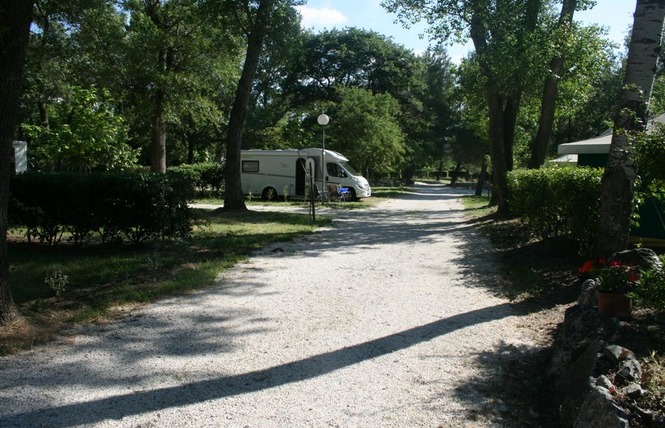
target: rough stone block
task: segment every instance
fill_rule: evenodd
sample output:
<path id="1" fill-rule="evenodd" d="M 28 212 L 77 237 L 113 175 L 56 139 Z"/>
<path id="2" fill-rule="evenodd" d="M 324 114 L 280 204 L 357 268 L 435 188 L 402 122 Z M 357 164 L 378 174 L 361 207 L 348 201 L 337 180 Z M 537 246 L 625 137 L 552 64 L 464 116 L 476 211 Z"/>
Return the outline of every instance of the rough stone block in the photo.
<path id="1" fill-rule="evenodd" d="M 629 423 L 626 414 L 617 406 L 613 403 L 612 398 L 608 391 L 603 388 L 592 388 L 586 396 L 579 412 L 572 425 L 575 428 L 629 428 Z"/>
<path id="2" fill-rule="evenodd" d="M 603 353 L 609 360 L 613 365 L 618 366 L 619 363 L 626 360 L 636 360 L 635 354 L 630 350 L 621 346 L 617 345 L 610 345 L 603 349 Z"/>

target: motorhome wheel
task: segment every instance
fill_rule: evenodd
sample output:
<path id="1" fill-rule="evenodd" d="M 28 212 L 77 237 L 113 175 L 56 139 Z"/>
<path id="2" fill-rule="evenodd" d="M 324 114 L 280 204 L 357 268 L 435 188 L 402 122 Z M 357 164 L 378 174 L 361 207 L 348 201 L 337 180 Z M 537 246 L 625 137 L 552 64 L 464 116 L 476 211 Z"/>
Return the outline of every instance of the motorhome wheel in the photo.
<path id="1" fill-rule="evenodd" d="M 268 187 L 263 190 L 262 194 L 262 198 L 265 200 L 271 201 L 276 199 L 277 197 L 277 190 L 272 187 Z"/>

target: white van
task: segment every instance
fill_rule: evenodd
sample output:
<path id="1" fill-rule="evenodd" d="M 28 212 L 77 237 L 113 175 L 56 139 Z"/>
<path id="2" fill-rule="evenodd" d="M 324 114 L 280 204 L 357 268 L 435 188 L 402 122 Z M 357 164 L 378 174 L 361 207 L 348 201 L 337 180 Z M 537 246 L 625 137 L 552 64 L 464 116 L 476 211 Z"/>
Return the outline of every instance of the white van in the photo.
<path id="1" fill-rule="evenodd" d="M 314 181 L 318 189 L 324 189 L 331 184 L 336 184 L 343 188 L 347 188 L 351 200 L 371 196 L 371 189 L 367 180 L 363 177 L 350 166 L 346 157 L 335 151 L 325 150 L 324 156 L 326 167 L 324 181 L 326 185 L 322 184 L 321 173 L 321 164 L 322 150 L 315 148 L 308 149 L 268 150 L 242 150 L 241 155 L 241 184 L 244 195 L 252 194 L 268 200 L 278 196 L 283 196 L 285 192 L 290 196 L 305 196 L 306 189 L 309 178 L 308 170 L 314 170 Z"/>

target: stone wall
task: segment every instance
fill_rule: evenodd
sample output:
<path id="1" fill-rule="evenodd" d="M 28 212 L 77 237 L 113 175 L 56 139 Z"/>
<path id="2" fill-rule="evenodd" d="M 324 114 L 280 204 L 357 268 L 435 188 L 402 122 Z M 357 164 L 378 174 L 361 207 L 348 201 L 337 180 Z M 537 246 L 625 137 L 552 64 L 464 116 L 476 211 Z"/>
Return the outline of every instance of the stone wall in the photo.
<path id="1" fill-rule="evenodd" d="M 583 285 L 583 292 L 577 305 L 571 307 L 566 311 L 564 321 L 557 338 L 549 373 L 555 381 L 555 397 L 560 413 L 560 419 L 563 426 L 585 428 L 629 427 L 627 412 L 616 403 L 614 396 L 621 395 L 632 397 L 640 395 L 644 392 L 640 383 L 642 375 L 640 364 L 632 351 L 612 343 L 620 329 L 619 320 L 599 314 L 594 305 L 595 283 L 590 279 Z"/>
<path id="2" fill-rule="evenodd" d="M 642 367 L 633 352 L 614 343 L 621 327 L 618 319 L 602 315 L 597 311 L 596 290 L 598 283 L 593 280 L 587 280 L 582 286 L 582 291 L 577 304 L 567 310 L 554 347 L 554 351 L 549 373 L 555 381 L 555 398 L 558 406 L 562 425 L 570 427 L 599 428 L 629 427 L 628 411 L 619 406 L 615 397 L 624 397 L 624 401 L 629 402 L 645 393 L 641 384 L 642 378 Z M 656 268 L 662 269 L 662 265 L 656 254 L 650 249 L 640 248 L 616 253 L 609 258 L 625 264 L 649 269 Z M 647 423 L 653 422 L 651 413 L 636 406 L 630 406 L 634 416 Z"/>

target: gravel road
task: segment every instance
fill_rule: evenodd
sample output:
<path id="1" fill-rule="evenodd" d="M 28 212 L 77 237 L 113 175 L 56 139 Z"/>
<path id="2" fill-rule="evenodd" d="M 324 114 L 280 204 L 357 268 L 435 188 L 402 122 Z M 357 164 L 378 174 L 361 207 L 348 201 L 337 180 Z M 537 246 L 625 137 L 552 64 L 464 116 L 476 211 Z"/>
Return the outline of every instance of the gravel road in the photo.
<path id="1" fill-rule="evenodd" d="M 483 394 L 493 382 L 496 356 L 511 346 L 529 345 L 537 338 L 505 298 L 491 291 L 498 274 L 488 245 L 463 218 L 459 197 L 468 191 L 419 184 L 409 195 L 386 201 L 369 210 L 337 210 L 332 227 L 302 239 L 264 249 L 240 265 L 219 275 L 217 287 L 139 308 L 118 322 L 77 328 L 61 340 L 29 352 L 0 359 L 0 427 L 381 427 L 499 427 L 507 424 L 495 410 L 505 405 Z"/>

